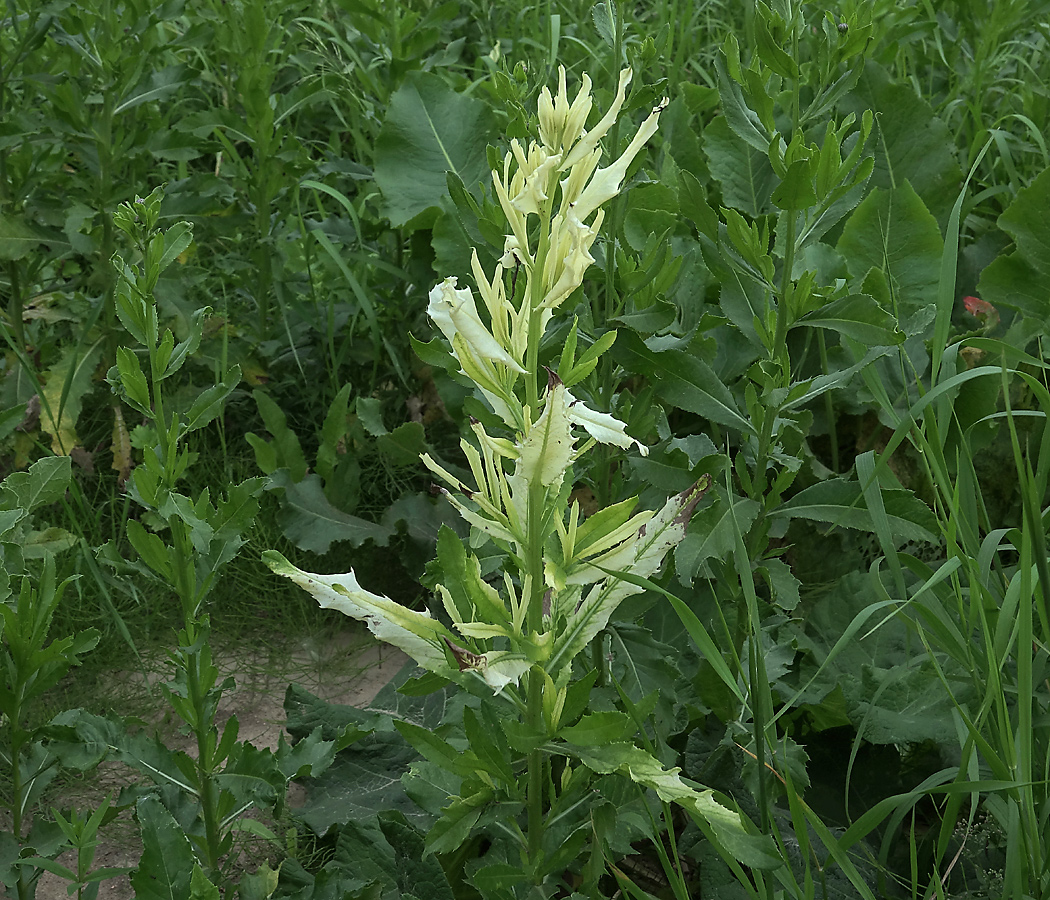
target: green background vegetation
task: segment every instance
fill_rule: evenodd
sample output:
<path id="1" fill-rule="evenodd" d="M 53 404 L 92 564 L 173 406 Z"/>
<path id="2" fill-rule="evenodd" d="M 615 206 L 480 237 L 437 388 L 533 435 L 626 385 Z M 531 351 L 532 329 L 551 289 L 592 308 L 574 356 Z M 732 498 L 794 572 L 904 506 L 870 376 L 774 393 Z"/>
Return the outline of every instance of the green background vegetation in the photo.
<path id="1" fill-rule="evenodd" d="M 128 478 L 159 438 L 152 419 L 124 404 L 105 377 L 130 339 L 120 314 L 114 253 L 138 261 L 135 245 L 113 222 L 119 206 L 164 184 L 160 226 L 191 222 L 192 238 L 154 284 L 159 321 L 183 342 L 203 306 L 200 341 L 165 385 L 165 403 L 180 414 L 239 366 L 222 414 L 185 438 L 191 464 L 179 484 L 188 497 L 269 475 L 239 554 L 225 562 L 206 602 L 213 629 L 225 639 L 278 643 L 337 624 L 258 561 L 272 547 L 310 571 L 354 571 L 370 589 L 423 608 L 439 575 L 429 568 L 441 524 L 468 531 L 429 491 L 421 451 L 463 472 L 458 440 L 487 411 L 453 370 L 425 315 L 429 289 L 448 274 L 467 279 L 472 246 L 491 270 L 504 241 L 487 173 L 526 126 L 541 86 L 589 74 L 604 111 L 623 64 L 636 70 L 623 121 L 605 140 L 607 163 L 661 96 L 670 98 L 658 132 L 610 206 L 591 270 L 540 354 L 555 369 L 574 315 L 583 344 L 618 329 L 609 357 L 573 391 L 624 420 L 649 457 L 597 447 L 576 471 L 576 495 L 589 513 L 637 493 L 649 509 L 708 474 L 716 485 L 659 580 L 691 613 L 692 628 L 656 590 L 625 606 L 594 651 L 629 700 L 607 684 L 596 703 L 619 710 L 659 692 L 644 731 L 665 762 L 730 799 L 775 841 L 788 878 L 734 872 L 693 827 L 667 848 L 687 862 L 646 889 L 692 896 L 1050 897 L 1047 485 L 1050 463 L 1045 338 L 1050 315 L 1049 5 L 1031 0 L 852 1 L 836 5 L 670 0 L 640 4 L 223 0 L 7 2 L 0 42 L 0 474 L 21 473 L 42 459 L 71 458 L 67 490 L 43 497 L 24 522 L 24 569 L 34 586 L 76 575 L 53 610 L 52 635 L 98 630 L 98 647 L 26 713 L 35 728 L 70 706 L 105 711 L 94 687 L 105 671 L 172 639 L 184 622 L 172 593 L 139 560 L 128 525 L 166 536 L 170 523 L 128 493 Z M 384 712 L 347 712 L 291 691 L 288 731 L 305 741 L 317 725 L 344 750 L 313 788 L 277 882 L 244 880 L 241 896 L 398 896 L 451 896 L 524 896 L 484 836 L 421 862 L 422 841 L 456 784 L 406 794 L 398 779 L 413 753 L 389 723 L 399 715 L 460 738 L 462 709 L 443 692 L 413 698 L 386 691 Z M 603 784 L 591 807 L 588 845 L 603 867 L 637 854 L 666 859 L 667 826 L 636 794 Z M 770 162 L 772 132 L 810 147 Z M 849 165 L 826 171 L 817 164 L 832 143 Z M 395 772 L 387 790 L 368 792 L 368 773 Z"/>

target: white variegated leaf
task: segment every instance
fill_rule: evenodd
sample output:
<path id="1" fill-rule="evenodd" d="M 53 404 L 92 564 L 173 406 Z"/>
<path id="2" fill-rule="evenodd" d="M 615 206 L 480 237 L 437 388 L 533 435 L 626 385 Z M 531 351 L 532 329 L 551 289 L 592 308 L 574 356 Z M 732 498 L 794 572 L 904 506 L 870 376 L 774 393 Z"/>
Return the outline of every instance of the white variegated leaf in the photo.
<path id="1" fill-rule="evenodd" d="M 537 482 L 545 486 L 550 486 L 560 481 L 571 462 L 573 447 L 573 440 L 567 406 L 567 391 L 559 382 L 548 391 L 543 412 L 531 428 L 528 435 L 520 446 L 520 454 L 515 472 L 529 484 Z"/>
<path id="2" fill-rule="evenodd" d="M 690 489 L 670 498 L 659 512 L 639 528 L 634 538 L 607 554 L 617 564 L 606 568 L 645 578 L 652 576 L 659 568 L 668 551 L 679 543 L 684 536 L 692 511 L 710 485 L 710 478 L 706 477 Z M 605 627 L 616 608 L 627 597 L 640 592 L 642 588 L 624 579 L 607 575 L 588 592 L 577 610 L 568 616 L 565 626 L 556 638 L 548 669 L 554 671 L 567 664 Z M 597 574 L 600 570 L 592 566 L 587 566 Z"/>
<path id="3" fill-rule="evenodd" d="M 354 619 L 364 622 L 377 638 L 402 650 L 424 668 L 447 676 L 450 668 L 444 650 L 444 639 L 453 639 L 454 635 L 427 612 L 408 609 L 384 596 L 371 593 L 361 588 L 353 571 L 344 574 L 324 575 L 305 572 L 291 564 L 278 553 L 268 550 L 263 559 L 275 573 L 287 577 L 311 594 L 322 608 L 335 609 Z"/>

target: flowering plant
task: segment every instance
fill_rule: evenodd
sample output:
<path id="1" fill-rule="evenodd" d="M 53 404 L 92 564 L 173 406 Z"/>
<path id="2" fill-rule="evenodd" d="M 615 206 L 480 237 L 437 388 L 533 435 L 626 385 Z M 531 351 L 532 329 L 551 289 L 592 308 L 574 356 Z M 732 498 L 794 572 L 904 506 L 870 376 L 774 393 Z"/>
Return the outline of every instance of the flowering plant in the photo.
<path id="1" fill-rule="evenodd" d="M 454 771 L 462 780 L 461 789 L 427 839 L 430 851 L 456 849 L 490 805 L 518 803 L 528 809 L 527 825 L 500 823 L 521 846 L 525 875 L 537 883 L 558 868 L 567 835 L 547 836 L 546 812 L 598 776 L 619 773 L 690 809 L 721 835 L 744 839 L 741 818 L 715 801 L 711 791 L 696 790 L 632 741 L 638 725 L 624 712 L 586 713 L 593 676 L 583 672 L 579 656 L 626 597 L 640 592 L 684 534 L 693 510 L 710 483 L 708 478 L 669 500 L 662 509 L 637 511 L 636 496 L 583 518 L 579 502 L 569 503 L 573 465 L 596 441 L 647 454 L 647 448 L 627 434 L 624 423 L 576 399 L 569 389 L 588 375 L 616 337 L 611 331 L 576 358 L 576 327 L 572 328 L 556 373 L 539 365 L 540 340 L 554 314 L 582 283 L 604 216 L 601 206 L 619 193 L 630 164 L 657 129 L 666 100 L 651 111 L 619 158 L 600 169 L 601 141 L 619 116 L 633 73 L 623 70 L 611 108 L 590 130 L 585 127 L 593 103 L 587 75 L 571 103 L 562 68 L 556 96 L 544 87 L 538 102 L 538 138 L 525 148 L 515 139 L 492 183 L 508 225 L 503 255 L 490 278 L 474 252 L 471 269 L 487 322 L 471 290 L 449 276 L 430 291 L 428 314 L 450 344 L 454 359 L 508 429 L 506 435 L 492 434 L 481 422 L 470 422 L 475 441 L 460 441 L 475 483 L 469 487 L 427 454 L 421 461 L 448 486 L 440 489 L 482 540 L 492 540 L 508 557 L 500 591 L 482 578 L 480 560 L 446 529 L 438 540 L 438 561 L 444 581 L 436 589 L 451 625 L 363 589 L 352 572 L 329 576 L 303 572 L 272 551 L 264 556 L 273 570 L 303 586 L 323 605 L 365 622 L 377 637 L 402 649 L 424 668 L 487 697 L 501 726 L 486 735 L 466 722 L 470 751 L 446 752 L 442 739 L 413 725 L 398 726 L 427 759 Z M 553 759 L 559 760 L 559 784 L 550 777 Z"/>

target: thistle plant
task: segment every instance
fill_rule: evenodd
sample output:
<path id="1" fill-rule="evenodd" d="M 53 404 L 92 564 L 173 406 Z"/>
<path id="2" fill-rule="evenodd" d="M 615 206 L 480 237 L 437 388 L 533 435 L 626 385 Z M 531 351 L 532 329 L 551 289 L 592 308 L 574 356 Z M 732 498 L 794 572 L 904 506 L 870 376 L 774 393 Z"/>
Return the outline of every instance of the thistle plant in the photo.
<path id="1" fill-rule="evenodd" d="M 637 496 L 583 518 L 579 502 L 570 503 L 574 464 L 598 442 L 645 454 L 648 449 L 626 434 L 625 423 L 589 407 L 569 390 L 587 376 L 616 338 L 610 331 L 577 356 L 578 333 L 574 323 L 554 371 L 541 363 L 541 340 L 552 318 L 582 284 L 605 215 L 601 207 L 620 192 L 629 166 L 656 131 L 665 101 L 652 110 L 620 157 L 600 169 L 601 141 L 619 117 L 633 73 L 621 71 L 614 101 L 594 127 L 585 128 L 593 104 L 588 76 L 571 102 L 562 69 L 556 96 L 544 87 L 538 102 L 538 141 L 512 142 L 501 171 L 492 172 L 493 188 L 508 225 L 502 257 L 490 276 L 473 253 L 472 272 L 478 295 L 449 276 L 430 291 L 428 315 L 449 342 L 456 365 L 476 386 L 505 428 L 499 434 L 477 420 L 469 423 L 475 441 L 460 441 L 475 483 L 468 486 L 428 454 L 421 461 L 448 486 L 439 488 L 471 527 L 474 550 L 491 541 L 506 558 L 499 589 L 483 578 L 479 558 L 446 528 L 438 539 L 438 597 L 451 627 L 426 611 L 413 610 L 361 587 L 353 572 L 327 576 L 303 572 L 272 551 L 264 555 L 271 568 L 307 589 L 322 605 L 363 621 L 378 638 L 402 649 L 424 668 L 483 697 L 481 717 L 493 727 L 481 728 L 472 709 L 465 711 L 466 753 L 426 730 L 405 723 L 398 727 L 424 756 L 461 778 L 460 788 L 427 838 L 431 852 L 456 850 L 480 821 L 505 831 L 519 845 L 525 878 L 537 884 L 575 859 L 591 825 L 587 814 L 572 820 L 565 810 L 585 807 L 595 778 L 619 772 L 694 813 L 706 831 L 746 847 L 741 819 L 634 743 L 639 725 L 624 712 L 587 712 L 594 675 L 583 652 L 627 596 L 640 593 L 684 534 L 692 512 L 708 486 L 707 478 L 671 499 L 659 510 L 636 510 Z M 505 813 L 524 808 L 524 823 Z M 483 819 L 499 803 L 502 814 Z"/>

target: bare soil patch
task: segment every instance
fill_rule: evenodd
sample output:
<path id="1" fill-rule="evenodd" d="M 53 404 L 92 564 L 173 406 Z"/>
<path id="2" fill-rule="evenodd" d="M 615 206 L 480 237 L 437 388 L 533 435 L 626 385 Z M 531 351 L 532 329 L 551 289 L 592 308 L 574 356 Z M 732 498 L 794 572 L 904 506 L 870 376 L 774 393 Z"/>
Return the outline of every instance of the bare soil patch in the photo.
<path id="1" fill-rule="evenodd" d="M 402 653 L 375 641 L 367 632 L 352 626 L 330 635 L 298 639 L 297 647 L 223 645 L 219 636 L 213 640 L 214 663 L 224 675 L 233 675 L 237 686 L 224 696 L 218 715 L 220 730 L 231 715 L 237 715 L 240 738 L 260 747 L 275 749 L 284 730 L 283 700 L 288 683 L 295 682 L 328 702 L 365 707 L 409 659 Z M 161 653 L 144 661 L 143 670 L 114 671 L 105 679 L 103 688 L 114 710 L 152 708 L 157 711 L 148 719 L 169 746 L 194 754 L 194 741 L 179 730 L 180 721 L 167 709 L 156 686 L 171 676 L 171 664 Z M 92 810 L 109 793 L 115 797 L 122 787 L 139 774 L 118 763 L 105 763 L 83 780 L 72 782 L 47 798 L 47 804 L 62 809 Z M 141 851 L 136 827 L 129 813 L 121 815 L 103 831 L 92 867 L 134 867 Z M 37 900 L 66 900 L 69 883 L 47 872 L 37 884 Z M 103 881 L 98 894 L 99 900 L 130 900 L 134 895 L 128 876 Z M 293 784 L 289 799 L 290 806 L 298 805 L 300 793 Z M 75 857 L 69 853 L 58 860 L 64 865 L 75 868 Z M 258 861 L 245 859 L 245 868 L 253 870 L 265 854 Z"/>

